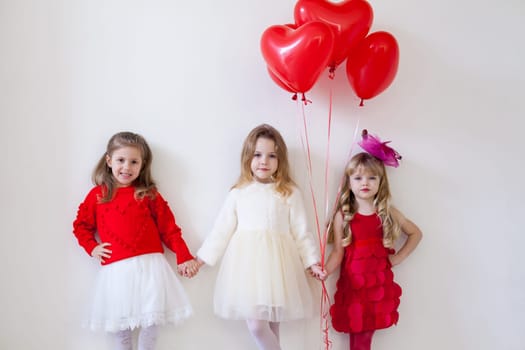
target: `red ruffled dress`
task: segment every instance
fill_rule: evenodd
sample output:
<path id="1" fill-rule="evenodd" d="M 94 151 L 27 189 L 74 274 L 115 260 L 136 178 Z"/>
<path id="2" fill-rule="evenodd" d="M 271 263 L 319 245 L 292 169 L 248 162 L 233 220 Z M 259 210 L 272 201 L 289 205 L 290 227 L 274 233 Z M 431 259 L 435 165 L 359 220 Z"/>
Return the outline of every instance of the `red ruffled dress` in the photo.
<path id="1" fill-rule="evenodd" d="M 356 213 L 350 223 L 352 232 L 352 243 L 345 248 L 341 269 L 333 304 L 330 309 L 333 328 L 337 331 L 347 333 L 355 333 L 385 328 L 397 323 L 399 316 L 397 309 L 399 305 L 402 291 L 399 285 L 394 282 L 392 269 L 388 256 L 394 253 L 393 249 L 385 248 L 383 244 L 383 232 L 380 219 L 376 214 L 366 215 Z"/>

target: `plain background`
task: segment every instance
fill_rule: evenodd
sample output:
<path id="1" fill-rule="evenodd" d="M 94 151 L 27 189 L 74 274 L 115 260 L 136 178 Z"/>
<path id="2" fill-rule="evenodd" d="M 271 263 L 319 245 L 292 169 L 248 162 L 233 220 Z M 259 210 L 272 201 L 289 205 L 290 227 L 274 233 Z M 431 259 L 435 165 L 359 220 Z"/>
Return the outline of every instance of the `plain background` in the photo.
<path id="1" fill-rule="evenodd" d="M 316 233 L 312 198 L 302 144 L 302 107 L 269 79 L 259 48 L 260 35 L 270 25 L 292 23 L 295 1 L 180 0 L 0 0 L 0 147 L 4 153 L 0 175 L 2 189 L 0 219 L 1 228 L 0 349 L 111 350 L 109 336 L 84 330 L 81 324 L 98 266 L 77 244 L 70 230 L 78 205 L 91 187 L 90 174 L 111 135 L 124 129 L 139 132 L 149 141 L 154 153 L 153 173 L 164 196 L 168 199 L 192 251 L 196 251 L 208 233 L 230 186 L 238 176 L 241 144 L 250 129 L 264 121 L 276 126 L 287 140 L 294 175 L 302 191 L 311 219 L 312 232 Z M 523 267 L 523 142 L 525 51 L 523 43 L 525 6 L 522 0 L 492 2 L 440 0 L 428 1 L 371 1 L 375 16 L 372 31 L 385 30 L 397 37 L 402 57 L 395 81 L 386 91 L 359 108 L 342 65 L 331 82 L 325 71 L 307 97 L 314 102 L 305 107 L 313 169 L 312 181 L 321 223 L 335 191 L 357 129 L 366 128 L 388 141 L 404 156 L 401 167 L 388 170 L 395 204 L 425 232 L 419 248 L 394 273 L 404 289 L 398 326 L 375 333 L 374 349 L 516 350 L 525 348 L 525 283 Z M 182 281 L 195 308 L 195 316 L 178 328 L 163 328 L 157 349 L 256 349 L 243 322 L 221 320 L 212 313 L 212 296 L 217 267 L 206 267 L 194 279 Z M 283 349 L 321 349 L 322 345 L 318 318 L 281 325 Z M 333 349 L 347 349 L 347 336 L 330 332 Z M 333 94 L 332 133 L 328 141 L 327 132 L 330 90 Z M 328 191 L 324 191 L 327 145 L 331 146 L 328 164 Z M 166 254 L 175 268 L 175 256 Z"/>

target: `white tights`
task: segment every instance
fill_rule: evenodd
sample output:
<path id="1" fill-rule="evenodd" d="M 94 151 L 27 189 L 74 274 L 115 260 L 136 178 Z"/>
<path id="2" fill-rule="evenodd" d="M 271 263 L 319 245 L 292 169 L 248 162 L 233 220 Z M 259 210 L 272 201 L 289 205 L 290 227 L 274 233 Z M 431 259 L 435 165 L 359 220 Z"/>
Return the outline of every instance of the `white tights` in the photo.
<path id="1" fill-rule="evenodd" d="M 247 320 L 247 325 L 250 332 L 255 339 L 256 343 L 260 350 L 280 350 L 279 339 L 279 322 L 271 322 L 263 320 Z"/>
<path id="2" fill-rule="evenodd" d="M 154 350 L 156 343 L 158 332 L 158 328 L 156 325 L 144 328 L 140 328 L 138 338 L 138 350 Z M 132 350 L 132 330 L 128 329 L 115 333 L 115 343 L 116 345 L 115 350 Z"/>

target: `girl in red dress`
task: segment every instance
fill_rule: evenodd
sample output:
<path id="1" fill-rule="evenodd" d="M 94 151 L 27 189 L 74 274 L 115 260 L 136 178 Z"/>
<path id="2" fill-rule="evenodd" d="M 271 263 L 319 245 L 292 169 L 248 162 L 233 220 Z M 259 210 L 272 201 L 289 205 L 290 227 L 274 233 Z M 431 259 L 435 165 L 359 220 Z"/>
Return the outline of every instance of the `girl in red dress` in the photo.
<path id="1" fill-rule="evenodd" d="M 73 224 L 75 235 L 79 243 L 89 255 L 98 260 L 102 265 L 93 290 L 93 300 L 91 312 L 87 325 L 91 329 L 115 333 L 115 348 L 119 350 L 132 350 L 132 329 L 139 328 L 138 350 L 151 350 L 155 347 L 158 325 L 180 322 L 191 315 L 192 309 L 185 291 L 164 256 L 163 244 L 176 253 L 179 273 L 191 278 L 199 269 L 182 236 L 181 230 L 176 224 L 174 216 L 167 203 L 157 190 L 151 175 L 152 152 L 142 136 L 129 132 L 120 132 L 110 138 L 106 151 L 98 163 L 93 174 L 94 186 L 79 207 L 77 217 Z"/>
<path id="2" fill-rule="evenodd" d="M 360 146 L 370 153 L 358 153 L 351 159 L 345 170 L 345 178 L 338 203 L 330 225 L 330 238 L 334 242 L 334 247 L 325 264 L 325 278 L 341 266 L 334 302 L 330 309 L 334 330 L 349 334 L 351 350 L 370 350 L 372 337 L 375 330 L 389 327 L 398 321 L 397 309 L 402 288 L 393 280 L 392 267 L 401 263 L 415 249 L 422 237 L 422 233 L 416 225 L 390 204 L 390 193 L 385 164 L 396 166 L 399 155 L 385 144 L 367 134 L 365 129 Z M 407 235 L 407 240 L 396 253 L 393 246 L 400 233 Z"/>

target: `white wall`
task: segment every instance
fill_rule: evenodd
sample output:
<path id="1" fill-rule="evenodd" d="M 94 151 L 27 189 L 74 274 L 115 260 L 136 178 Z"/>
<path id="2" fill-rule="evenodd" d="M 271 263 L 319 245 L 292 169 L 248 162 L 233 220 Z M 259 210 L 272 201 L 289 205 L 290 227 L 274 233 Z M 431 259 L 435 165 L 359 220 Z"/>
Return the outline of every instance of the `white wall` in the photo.
<path id="1" fill-rule="evenodd" d="M 90 173 L 111 134 L 128 129 L 145 135 L 155 154 L 153 173 L 184 230 L 189 247 L 195 252 L 208 232 L 230 185 L 238 177 L 240 144 L 250 128 L 268 121 L 282 131 L 290 147 L 292 164 L 314 223 L 295 102 L 269 79 L 259 49 L 259 36 L 269 25 L 293 22 L 293 1 L 50 0 L 0 0 L 0 147 L 5 151 L 0 176 L 2 187 L 1 233 L 0 349 L 111 349 L 108 336 L 85 331 L 80 324 L 98 267 L 76 243 L 70 229 L 78 205 L 90 187 Z M 323 189 L 329 90 L 334 89 L 333 129 L 329 171 L 332 200 L 357 123 L 392 142 L 404 157 L 403 165 L 389 173 L 396 204 L 424 230 L 424 241 L 411 257 L 394 271 L 404 289 L 399 326 L 376 333 L 374 349 L 421 349 L 516 350 L 524 348 L 525 283 L 521 255 L 525 241 L 523 237 L 522 130 L 524 111 L 524 2 L 515 0 L 486 3 L 478 1 L 372 1 L 375 17 L 373 30 L 389 30 L 399 41 L 401 56 L 397 77 L 390 88 L 360 109 L 341 68 L 332 84 L 324 74 L 308 96 L 314 103 L 305 107 L 309 122 L 316 199 L 324 209 Z M 204 268 L 196 278 L 182 281 L 195 307 L 195 316 L 180 328 L 163 328 L 157 349 L 256 349 L 243 323 L 218 319 L 212 313 L 212 292 L 217 268 Z M 321 349 L 318 319 L 282 325 L 283 349 Z M 346 336 L 330 333 L 334 349 L 346 349 Z"/>

